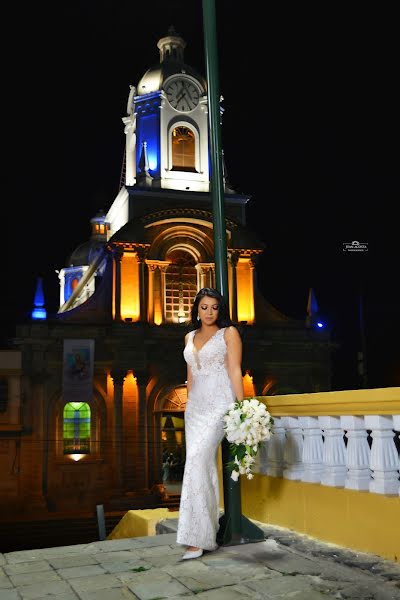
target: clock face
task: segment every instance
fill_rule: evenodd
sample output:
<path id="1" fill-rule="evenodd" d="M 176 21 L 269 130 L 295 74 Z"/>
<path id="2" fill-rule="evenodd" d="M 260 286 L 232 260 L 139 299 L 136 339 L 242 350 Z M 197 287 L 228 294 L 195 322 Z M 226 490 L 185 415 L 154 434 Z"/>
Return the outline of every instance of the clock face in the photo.
<path id="1" fill-rule="evenodd" d="M 186 78 L 175 78 L 166 86 L 165 90 L 169 102 L 173 108 L 181 112 L 187 112 L 192 110 L 199 104 L 200 94 L 199 90 L 195 84 Z"/>

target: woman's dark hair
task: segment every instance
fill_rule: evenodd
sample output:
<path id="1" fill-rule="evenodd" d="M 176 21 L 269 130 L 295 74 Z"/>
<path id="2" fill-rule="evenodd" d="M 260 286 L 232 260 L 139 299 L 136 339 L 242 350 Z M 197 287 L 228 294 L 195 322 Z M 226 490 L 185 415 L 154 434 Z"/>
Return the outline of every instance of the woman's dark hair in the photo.
<path id="1" fill-rule="evenodd" d="M 229 313 L 229 309 L 225 300 L 218 290 L 211 288 L 202 288 L 197 294 L 194 300 L 191 312 L 191 323 L 195 329 L 199 328 L 201 326 L 201 322 L 198 318 L 198 308 L 199 304 L 204 297 L 210 297 L 216 299 L 219 305 L 218 317 L 216 322 L 219 328 L 227 327 L 235 324 L 231 320 Z"/>

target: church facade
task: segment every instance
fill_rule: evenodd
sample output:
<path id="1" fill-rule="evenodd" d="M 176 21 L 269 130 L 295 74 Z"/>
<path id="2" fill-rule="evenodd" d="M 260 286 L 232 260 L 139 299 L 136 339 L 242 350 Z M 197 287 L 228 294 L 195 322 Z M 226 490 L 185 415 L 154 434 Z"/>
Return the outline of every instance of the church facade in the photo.
<path id="1" fill-rule="evenodd" d="M 91 238 L 75 249 L 60 272 L 60 305 L 57 314 L 47 315 L 38 301 L 29 323 L 18 325 L 8 368 L 1 371 L 0 379 L 7 383 L 6 400 L 0 406 L 1 443 L 0 466 L 4 475 L 0 483 L 1 506 L 18 512 L 91 510 L 98 503 L 114 509 L 155 506 L 167 496 L 168 479 L 180 482 L 184 463 L 184 415 L 186 399 L 186 367 L 182 352 L 193 300 L 200 287 L 216 287 L 215 272 L 209 150 L 207 80 L 184 62 L 185 41 L 172 29 L 158 42 L 159 60 L 130 91 L 123 123 L 126 140 L 124 176 L 119 193 L 106 212 L 100 211 L 91 220 Z M 243 338 L 243 377 L 247 396 L 330 391 L 332 346 L 328 332 L 314 327 L 314 322 L 291 319 L 271 305 L 257 286 L 257 259 L 266 246 L 246 225 L 246 206 L 250 197 L 235 192 L 224 176 L 228 279 L 231 318 L 240 325 Z"/>

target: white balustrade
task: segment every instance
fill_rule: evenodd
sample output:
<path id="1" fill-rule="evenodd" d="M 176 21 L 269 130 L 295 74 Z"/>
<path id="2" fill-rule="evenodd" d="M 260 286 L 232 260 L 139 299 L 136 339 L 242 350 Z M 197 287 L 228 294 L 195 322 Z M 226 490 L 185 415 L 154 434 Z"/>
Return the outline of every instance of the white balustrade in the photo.
<path id="1" fill-rule="evenodd" d="M 266 475 L 348 489 L 396 496 L 400 495 L 400 466 L 399 447 L 400 415 L 382 415 L 307 416 L 286 416 L 274 418 L 273 433 L 270 440 L 262 444 L 259 451 L 255 471 Z M 367 435 L 371 431 L 370 444 Z"/>

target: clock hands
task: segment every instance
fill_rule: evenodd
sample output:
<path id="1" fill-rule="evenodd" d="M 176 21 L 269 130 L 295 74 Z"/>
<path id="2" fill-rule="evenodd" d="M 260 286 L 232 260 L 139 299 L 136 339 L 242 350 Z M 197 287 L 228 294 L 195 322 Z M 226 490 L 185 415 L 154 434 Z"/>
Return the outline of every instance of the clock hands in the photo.
<path id="1" fill-rule="evenodd" d="M 173 81 L 166 89 L 168 99 L 173 108 L 184 112 L 193 110 L 197 105 L 199 101 L 199 94 L 194 85 L 190 82 L 179 80 L 181 81 Z"/>

